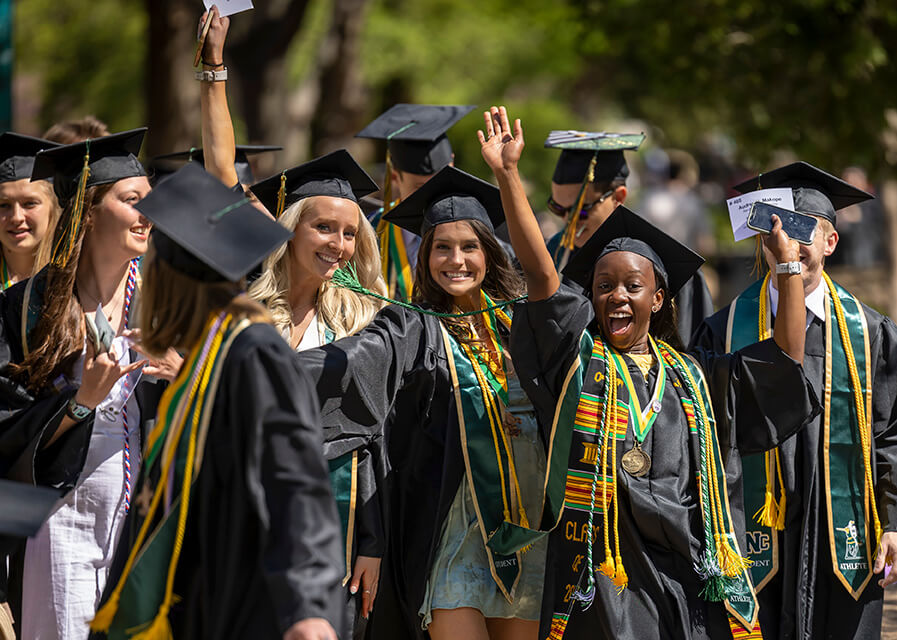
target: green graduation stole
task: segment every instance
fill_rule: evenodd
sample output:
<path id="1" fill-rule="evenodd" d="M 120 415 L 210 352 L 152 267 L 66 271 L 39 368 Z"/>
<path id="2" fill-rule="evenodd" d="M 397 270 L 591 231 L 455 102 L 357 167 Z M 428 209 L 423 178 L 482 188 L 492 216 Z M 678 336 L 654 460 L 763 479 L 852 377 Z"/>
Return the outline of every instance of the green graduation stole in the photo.
<path id="1" fill-rule="evenodd" d="M 348 452 L 328 462 L 329 468 L 329 477 L 339 515 L 343 542 L 344 546 L 345 572 L 342 583 L 344 587 L 351 578 L 353 565 L 352 561 L 357 503 L 358 457 L 358 449 Z"/>
<path id="2" fill-rule="evenodd" d="M 500 404 L 502 392 L 501 375 L 486 374 L 487 367 L 468 345 L 462 344 L 448 333 L 445 326 L 441 326 L 456 401 L 465 471 L 493 578 L 507 601 L 513 602 L 521 568 L 520 564 L 522 553 L 556 526 L 560 519 L 564 492 L 564 474 L 571 432 L 564 428 L 569 422 L 555 420 L 551 430 L 541 512 L 536 527 L 531 527 L 522 503 L 514 465 L 512 446 L 504 427 Z M 511 318 L 499 312 L 501 323 L 509 326 Z M 491 301 L 484 295 L 485 307 L 492 307 Z M 507 389 L 505 382 L 504 393 L 506 399 Z M 566 410 L 575 410 L 575 404 Z"/>
<path id="3" fill-rule="evenodd" d="M 13 283 L 11 281 L 5 257 L 3 255 L 1 250 L 0 253 L 0 291 L 3 291 L 10 287 Z"/>
<path id="4" fill-rule="evenodd" d="M 881 535 L 881 528 L 874 496 L 871 469 L 871 401 L 872 387 L 868 329 L 862 307 L 855 297 L 823 274 L 825 290 L 825 376 L 823 398 L 823 464 L 827 517 L 834 573 L 850 594 L 857 600 L 872 576 L 873 554 Z M 774 522 L 776 529 L 784 529 L 784 492 L 777 452 L 743 457 L 745 510 L 748 515 L 754 511 L 761 522 L 747 521 L 748 554 L 754 562 L 751 571 L 759 590 L 777 573 L 779 566 L 778 533 L 769 526 Z M 769 275 L 763 281 L 755 283 L 731 304 L 727 330 L 727 351 L 731 352 L 771 335 L 767 288 Z M 770 499 L 774 468 L 778 474 L 782 498 L 777 508 Z"/>
<path id="5" fill-rule="evenodd" d="M 392 199 L 392 164 L 391 155 L 387 150 L 386 163 L 386 173 L 383 191 L 384 195 L 384 205 L 374 217 L 377 221 L 376 230 L 380 247 L 381 266 L 383 277 L 387 285 L 389 297 L 404 301 L 411 301 L 413 277 L 401 228 L 383 219 L 386 214 L 399 203 L 399 199 Z"/>
<path id="6" fill-rule="evenodd" d="M 172 637 L 168 613 L 176 597 L 173 592 L 174 581 L 188 518 L 192 485 L 199 473 L 222 365 L 234 340 L 251 322 L 246 319 L 238 322 L 224 313 L 210 317 L 202 340 L 194 346 L 175 382 L 165 390 L 159 406 L 159 421 L 148 437 L 139 498 L 135 501 L 142 512 L 143 521 L 118 582 L 91 622 L 91 630 L 106 633 L 109 640 L 158 640 Z M 169 492 L 173 497 L 169 510 L 163 514 L 162 499 Z M 150 478 L 158 477 L 158 485 L 152 488 Z"/>
<path id="7" fill-rule="evenodd" d="M 580 356 L 574 365 L 577 384 L 566 384 L 559 399 L 559 413 L 573 402 L 577 408 L 573 416 L 566 412 L 565 419 L 572 420 L 573 438 L 568 463 L 562 545 L 568 557 L 557 562 L 563 592 L 555 595 L 555 607 L 548 640 L 562 640 L 576 601 L 586 608 L 591 606 L 598 588 L 595 573 L 605 574 L 619 592 L 626 588 L 628 580 L 620 553 L 616 505 L 617 461 L 616 444 L 625 438 L 632 409 L 627 386 L 619 369 L 625 365 L 610 346 L 583 333 Z M 759 629 L 757 622 L 758 606 L 746 564 L 740 553 L 729 511 L 725 472 L 722 465 L 708 389 L 700 368 L 664 343 L 660 343 L 661 365 L 669 370 L 688 422 L 693 454 L 699 471 L 697 478 L 704 526 L 704 548 L 696 569 L 706 585 L 701 595 L 708 601 L 724 601 L 734 637 L 752 637 Z M 593 559 L 599 528 L 603 530 L 605 560 L 596 568 Z M 611 530 L 616 543 L 616 553 L 611 552 Z M 596 513 L 603 517 L 600 526 L 593 521 Z"/>

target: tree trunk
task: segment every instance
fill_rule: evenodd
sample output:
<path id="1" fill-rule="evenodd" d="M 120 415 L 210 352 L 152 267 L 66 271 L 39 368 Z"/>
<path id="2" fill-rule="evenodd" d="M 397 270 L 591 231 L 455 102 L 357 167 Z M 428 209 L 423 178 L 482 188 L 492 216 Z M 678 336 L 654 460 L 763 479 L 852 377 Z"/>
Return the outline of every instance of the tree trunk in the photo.
<path id="1" fill-rule="evenodd" d="M 318 156 L 338 148 L 353 146 L 354 135 L 363 125 L 362 119 L 365 114 L 365 90 L 360 74 L 359 53 L 361 35 L 365 20 L 367 0 L 334 0 L 332 18 L 329 30 L 319 49 L 317 73 L 319 91 L 316 108 L 310 124 L 313 155 Z"/>
<path id="2" fill-rule="evenodd" d="M 889 276 L 887 280 L 890 289 L 888 299 L 890 303 L 887 313 L 892 318 L 897 318 L 897 180 L 888 179 L 883 182 L 880 192 L 882 204 L 887 222 L 887 232 L 888 241 L 887 245 L 889 249 L 888 272 Z"/>
<path id="3" fill-rule="evenodd" d="M 196 26 L 200 15 L 193 4 L 188 4 L 178 0 L 144 0 L 149 20 L 149 41 L 147 61 L 146 85 L 148 134 L 144 148 L 146 155 L 150 157 L 191 147 L 199 143 L 200 127 L 199 88 L 194 76 L 191 67 L 196 38 Z"/>

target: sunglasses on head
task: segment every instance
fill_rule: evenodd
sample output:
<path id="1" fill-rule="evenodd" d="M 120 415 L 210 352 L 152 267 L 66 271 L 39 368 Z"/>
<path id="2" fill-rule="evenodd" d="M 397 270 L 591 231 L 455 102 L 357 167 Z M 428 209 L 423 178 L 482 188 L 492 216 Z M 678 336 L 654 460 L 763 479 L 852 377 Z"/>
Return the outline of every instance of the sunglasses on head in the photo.
<path id="1" fill-rule="evenodd" d="M 579 215 L 581 219 L 588 217 L 588 213 L 594 206 L 603 202 L 614 193 L 615 189 L 609 189 L 602 194 L 599 198 L 591 202 L 584 202 L 580 210 Z M 555 201 L 552 196 L 548 197 L 547 204 L 548 209 L 557 215 L 562 217 L 566 217 L 576 205 L 565 207 Z"/>

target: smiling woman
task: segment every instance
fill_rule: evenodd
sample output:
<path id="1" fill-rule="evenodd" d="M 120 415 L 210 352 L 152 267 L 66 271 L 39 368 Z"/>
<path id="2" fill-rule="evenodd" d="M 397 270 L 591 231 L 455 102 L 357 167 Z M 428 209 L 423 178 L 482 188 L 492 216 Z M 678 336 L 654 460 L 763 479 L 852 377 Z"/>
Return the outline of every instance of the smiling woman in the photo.
<path id="1" fill-rule="evenodd" d="M 13 284 L 28 277 L 45 265 L 49 258 L 50 240 L 60 213 L 60 208 L 51 183 L 46 180 L 30 181 L 35 156 L 40 150 L 59 146 L 52 142 L 8 132 L 0 135 L 0 290 L 4 290 Z"/>
<path id="2" fill-rule="evenodd" d="M 53 188 L 63 207 L 59 225 L 46 233 L 49 263 L 40 272 L 8 289 L 0 299 L 0 351 L 3 355 L 0 402 L 0 476 L 60 488 L 62 495 L 51 517 L 12 562 L 15 590 L 22 598 L 13 604 L 22 636 L 47 638 L 84 637 L 106 579 L 131 496 L 131 470 L 139 468 L 145 425 L 154 418 L 160 384 L 141 377 L 140 369 L 156 377 L 172 377 L 181 360 L 171 353 L 166 369 L 139 359 L 127 334 L 139 289 L 137 260 L 146 250 L 150 224 L 134 207 L 151 189 L 137 157 L 145 129 L 138 130 L 41 151 L 34 161 L 33 177 L 37 180 L 53 179 Z M 86 338 L 86 319 L 111 326 L 111 342 L 100 346 Z M 39 228 L 25 216 L 13 230 Z"/>

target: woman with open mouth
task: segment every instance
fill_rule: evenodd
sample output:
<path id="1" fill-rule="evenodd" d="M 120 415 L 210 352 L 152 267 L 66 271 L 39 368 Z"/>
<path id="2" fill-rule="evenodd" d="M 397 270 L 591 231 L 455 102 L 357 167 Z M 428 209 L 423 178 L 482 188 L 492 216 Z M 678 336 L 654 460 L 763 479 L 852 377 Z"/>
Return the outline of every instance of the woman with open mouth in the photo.
<path id="1" fill-rule="evenodd" d="M 393 479 L 388 488 L 388 544 L 381 581 L 382 616 L 375 611 L 370 630 L 374 638 L 418 637 L 488 639 L 535 639 L 537 635 L 546 545 L 542 523 L 556 520 L 543 514 L 543 483 L 549 439 L 542 443 L 531 404 L 523 392 L 507 348 L 512 313 L 509 306 L 524 293 L 523 283 L 493 232 L 503 219 L 497 188 L 453 167 L 446 167 L 383 218 L 422 237 L 411 302 L 389 305 L 359 334 L 298 354 L 303 365 L 317 380 L 325 428 L 352 432 L 383 424 Z M 343 271 L 333 278 L 341 285 L 365 291 Z"/>
<path id="2" fill-rule="evenodd" d="M 34 158 L 38 151 L 59 146 L 48 140 L 7 132 L 0 135 L 0 291 L 7 289 L 13 284 L 27 278 L 44 267 L 49 259 L 51 237 L 61 211 L 50 180 L 31 180 Z"/>
<path id="3" fill-rule="evenodd" d="M 548 479 L 548 501 L 563 501 L 563 514 L 550 536 L 540 638 L 697 638 L 760 637 L 755 594 L 746 567 L 740 478 L 726 478 L 725 461 L 732 456 L 769 449 L 801 428 L 818 412 L 818 402 L 801 369 L 805 315 L 800 276 L 779 274 L 781 299 L 774 338 L 721 358 L 701 351 L 687 356 L 679 351 L 672 297 L 704 260 L 623 206 L 619 206 L 563 271 L 576 284 L 561 285 L 516 169 L 525 142 L 519 119 L 512 128 L 505 108 L 493 108 L 484 114 L 485 132 L 479 132 L 483 156 L 498 180 L 514 249 L 525 274 L 530 298 L 515 313 L 511 346 L 518 372 L 543 424 L 561 432 L 556 444 L 564 450 L 562 463 Z M 780 264 L 798 261 L 798 249 L 777 224 L 764 241 Z"/>
<path id="4" fill-rule="evenodd" d="M 131 346 L 129 331 L 137 304 L 139 274 L 137 260 L 146 250 L 150 224 L 134 207 L 151 189 L 137 156 L 146 129 L 137 130 L 41 151 L 35 158 L 32 176 L 35 180 L 50 180 L 64 210 L 51 236 L 49 263 L 42 271 L 6 290 L 0 300 L 0 434 L 0 476 L 60 489 L 60 499 L 50 518 L 11 563 L 10 595 L 21 638 L 85 638 L 133 497 L 132 480 L 139 468 L 146 425 L 154 419 L 160 386 L 153 377 L 172 378 L 181 361 L 173 351 L 160 361 L 147 363 Z M 95 339 L 87 330 L 89 324 L 102 328 Z"/>

